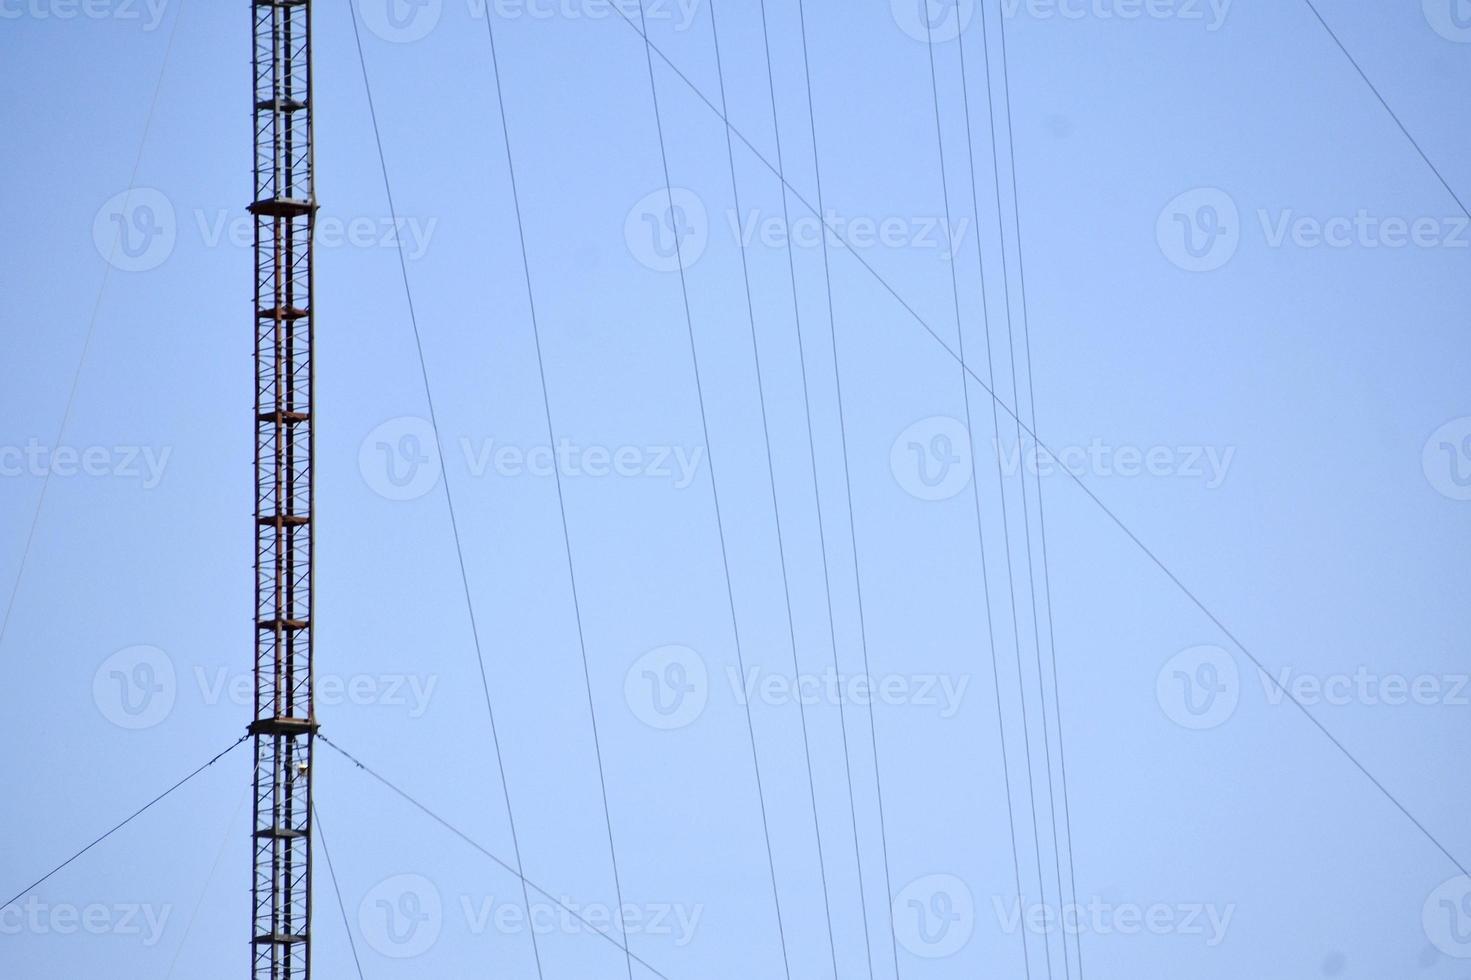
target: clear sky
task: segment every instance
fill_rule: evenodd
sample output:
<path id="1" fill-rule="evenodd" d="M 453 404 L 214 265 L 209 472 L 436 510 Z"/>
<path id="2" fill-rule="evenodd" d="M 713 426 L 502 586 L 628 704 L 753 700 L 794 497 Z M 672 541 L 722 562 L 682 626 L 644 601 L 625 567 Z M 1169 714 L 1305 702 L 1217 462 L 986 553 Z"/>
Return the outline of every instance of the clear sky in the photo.
<path id="1" fill-rule="evenodd" d="M 364 977 L 536 977 L 573 978 L 627 977 L 625 954 L 556 904 L 617 935 L 621 919 L 639 978 L 1006 977 L 1465 978 L 1471 937 L 1471 846 L 1465 784 L 1471 524 L 1471 231 L 1467 227 L 1471 7 L 1462 0 L 1313 0 L 1336 41 L 1305 0 L 930 0 L 930 47 L 920 0 L 805 0 L 811 114 L 796 0 L 768 0 L 770 82 L 759 4 L 718 0 L 718 68 L 709 0 L 646 0 L 654 70 L 670 177 L 665 179 L 643 40 L 606 0 L 349 0 L 316 6 L 318 439 L 317 708 L 326 735 L 494 854 L 514 864 L 506 796 L 533 891 L 529 921 L 516 877 L 320 744 L 316 780 L 321 822 Z M 0 203 L 0 600 L 20 578 L 0 651 L 1 901 L 239 737 L 250 716 L 252 490 L 248 7 L 181 0 L 0 0 Z M 241 748 L 0 915 L 0 976 L 229 977 L 248 968 L 248 760 Z M 486 27 L 495 29 L 555 438 L 548 433 Z M 356 977 L 339 902 L 319 850 L 315 966 L 323 979 Z M 451 488 L 503 757 L 497 764 L 444 489 Z M 358 16 L 397 213 L 389 212 L 349 15 Z M 399 266 L 401 243 L 439 420 L 440 468 Z M 579 646 L 553 468 L 560 468 L 587 652 Z M 1014 408 L 1074 475 L 1018 440 Z M 720 101 L 734 126 L 735 197 Z M 820 172 L 829 248 L 813 215 Z"/>

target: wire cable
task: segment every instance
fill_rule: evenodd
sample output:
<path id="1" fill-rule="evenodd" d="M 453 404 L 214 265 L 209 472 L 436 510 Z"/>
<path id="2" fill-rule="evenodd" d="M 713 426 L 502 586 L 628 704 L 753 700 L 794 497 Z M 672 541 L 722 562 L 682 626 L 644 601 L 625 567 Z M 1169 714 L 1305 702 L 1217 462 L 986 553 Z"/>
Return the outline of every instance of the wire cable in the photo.
<path id="1" fill-rule="evenodd" d="M 241 794 L 236 807 L 227 820 L 225 832 L 199 895 L 185 925 L 184 931 L 176 947 L 164 980 L 169 980 L 174 974 L 186 943 L 208 894 L 209 888 L 213 881 L 233 836 L 235 823 L 244 810 L 244 806 L 254 787 L 248 784 Z"/>
<path id="2" fill-rule="evenodd" d="M 321 841 L 326 865 L 344 926 L 357 974 L 360 980 L 364 980 L 364 974 L 352 929 L 326 839 L 324 829 L 316 803 L 312 802 L 312 816 L 317 839 Z"/>
<path id="3" fill-rule="evenodd" d="M 1268 683 L 1296 707 L 1311 724 L 1439 851 L 1464 874 L 1471 875 L 1467 868 L 1297 697 L 1284 687 L 1262 661 L 1138 534 L 1077 474 L 1064 464 L 1059 469 L 1108 519 L 1251 663 Z M 790 194 L 821 222 L 821 227 L 850 254 L 950 359 L 955 360 L 1001 411 L 1020 422 L 1023 430 L 1050 459 L 1061 464 L 1059 456 L 972 367 L 968 365 L 904 297 L 801 192 L 786 179 L 778 168 L 737 128 L 667 54 L 647 40 L 647 36 L 614 3 L 613 8 L 698 99 L 708 107 L 752 153 L 756 159 L 782 180 Z"/>
<path id="4" fill-rule="evenodd" d="M 491 734 L 517 868 L 522 867 L 522 858 L 508 781 L 497 728 L 485 661 L 469 582 L 448 469 L 444 464 L 443 442 L 434 404 L 420 328 L 417 319 L 401 236 L 394 235 L 395 244 L 430 422 L 441 464 L 441 475 L 464 597 L 480 674 Z M 395 207 L 382 139 L 357 17 L 357 8 L 349 2 L 349 13 L 389 210 L 394 228 L 398 227 L 398 213 Z M 530 936 L 539 977 L 543 977 L 540 953 L 535 931 L 531 929 Z"/>
<path id="5" fill-rule="evenodd" d="M 1006 725 L 1002 705 L 994 618 L 992 612 L 983 517 L 976 461 L 973 412 L 968 378 L 963 368 L 960 373 L 967 437 L 972 448 L 970 463 L 971 488 L 976 520 L 988 639 L 997 711 L 998 730 L 1015 886 L 1019 904 L 1024 901 L 1006 735 Z M 944 189 L 947 226 L 953 227 L 945 167 L 945 159 L 932 31 L 925 18 L 942 185 Z M 979 224 L 980 211 L 962 31 L 960 39 L 961 61 L 961 82 L 966 128 L 966 138 L 973 211 Z M 977 249 L 980 281 L 980 302 L 987 343 L 988 365 L 990 361 L 990 326 L 986 284 L 984 245 L 978 240 Z M 963 365 L 965 356 L 965 331 L 961 318 L 956 260 L 952 253 L 949 261 L 956 316 L 958 354 Z M 1025 977 L 1030 978 L 1030 954 L 1025 929 L 1020 929 Z M 1005 496 L 1003 487 L 1001 497 L 1005 527 Z M 995 407 L 992 403 L 993 429 L 997 426 Z"/>
<path id="6" fill-rule="evenodd" d="M 247 733 L 216 755 L 143 805 L 95 839 L 0 905 L 0 909 L 7 907 L 47 881 L 157 804 L 219 761 L 250 737 Z"/>
<path id="7" fill-rule="evenodd" d="M 616 897 L 619 909 L 623 909 L 623 895 L 593 691 L 581 604 L 578 589 L 560 463 L 552 466 L 583 674 Z M 556 428 L 554 424 L 541 337 L 540 322 L 537 316 L 524 224 L 494 33 L 493 16 L 487 15 L 486 20 L 493 72 L 520 250 L 549 444 L 556 445 Z M 632 954 L 629 950 L 625 923 L 619 915 L 618 927 L 622 936 L 628 976 L 632 980 Z M 523 892 L 527 884 L 523 878 Z"/>
<path id="8" fill-rule="evenodd" d="M 455 836 L 506 871 L 517 877 L 526 888 L 541 895 L 583 925 L 592 933 L 607 941 L 634 961 L 664 980 L 671 980 L 668 976 L 629 949 L 627 945 L 587 919 L 554 893 L 526 877 L 520 870 L 491 851 L 394 783 L 321 733 L 316 736 L 355 767 L 385 787 Z"/>
<path id="9" fill-rule="evenodd" d="M 746 672 L 718 487 L 718 478 L 714 464 L 701 370 L 680 237 L 676 234 L 675 243 L 682 302 L 688 337 L 700 418 L 711 474 L 710 482 L 715 520 L 719 540 L 724 581 L 738 667 L 743 678 Z M 752 714 L 749 699 L 745 699 L 744 710 L 751 750 L 760 813 L 771 881 L 784 969 L 789 980 L 791 971 L 784 925 L 782 921 L 779 891 L 765 795 Z M 643 0 L 638 0 L 653 111 L 669 210 L 672 215 L 675 209 L 666 142 Z"/>
<path id="10" fill-rule="evenodd" d="M 101 305 L 123 231 L 119 229 L 113 238 L 93 304 L 82 346 L 70 383 L 54 445 L 59 447 L 63 441 L 71 418 L 83 369 L 95 335 Z M 122 207 L 123 214 L 131 213 L 130 204 L 157 106 L 183 10 L 183 0 L 179 0 L 145 118 Z M 41 490 L 31 517 L 20 560 L 0 624 L 0 648 L 7 633 L 42 511 L 51 483 L 52 466 L 47 466 L 42 478 Z"/>
<path id="11" fill-rule="evenodd" d="M 1056 722 L 1070 894 L 1073 906 L 1078 907 L 1072 829 L 1056 649 L 1056 636 L 1050 575 L 1044 502 L 1041 475 L 1038 471 L 1034 476 L 1036 482 L 1039 531 L 1054 711 Z M 1013 204 L 1014 236 L 1018 269 L 1018 280 L 1031 424 L 1034 429 L 1038 425 L 1036 408 L 1032 350 L 1030 342 L 1030 323 L 1020 216 L 1020 203 L 1011 105 L 1005 17 L 1000 22 L 1002 80 L 1005 103 Z M 1078 962 L 1080 980 L 1083 976 L 1082 936 L 1080 931 L 1073 943 Z M 1053 823 L 1054 849 L 1057 847 L 1054 803 Z M 1061 900 L 1061 863 L 1058 863 L 1058 887 Z M 1034 619 L 1036 614 L 1034 589 L 1033 594 Z M 1066 930 L 1064 930 L 1064 950 L 1066 954 Z M 1049 751 L 1049 787 L 1051 777 Z M 1031 552 L 1029 539 L 1028 544 L 1029 562 Z"/>
<path id="12" fill-rule="evenodd" d="M 776 536 L 792 659 L 794 679 L 800 681 L 801 673 L 789 576 L 764 383 L 762 375 L 760 348 L 756 326 L 747 247 L 743 242 L 739 250 L 755 371 Z M 825 855 L 819 818 L 805 699 L 797 698 L 802 734 L 803 749 L 823 896 L 824 911 L 833 975 L 838 978 L 838 967 Z M 722 111 L 729 114 L 715 1 L 709 0 L 711 25 Z M 725 136 L 734 204 L 737 215 L 742 213 L 733 138 L 727 128 Z"/>
<path id="13" fill-rule="evenodd" d="M 1048 802 L 1048 814 L 1052 835 L 1058 899 L 1063 900 L 1051 760 L 1050 738 L 1034 572 L 1030 514 L 1026 477 L 1023 471 L 1019 476 L 1027 571 L 1027 591 L 1031 609 L 1035 658 L 1038 681 Z M 1001 252 L 1001 267 L 1007 338 L 1007 352 L 1013 396 L 1020 407 L 1010 277 L 1006 261 L 1005 236 L 995 100 L 991 82 L 990 43 L 984 6 L 981 11 L 982 37 L 987 96 L 998 236 Z M 1013 624 L 1017 650 L 1018 684 L 1028 765 L 1028 789 L 1033 827 L 1039 890 L 1045 905 L 1046 881 L 1042 864 L 1042 840 L 1038 826 L 1024 670 L 1021 659 L 1021 642 L 1008 522 L 1006 529 L 1008 579 L 1011 586 Z M 1018 453 L 1024 445 L 1020 413 L 1013 413 Z M 1050 941 L 1044 933 L 1043 946 L 1049 978 L 1052 974 Z M 988 372 L 993 387 L 995 380 L 990 333 L 988 328 Z M 998 464 L 998 478 L 1004 516 L 1005 512 L 1004 476 Z M 1067 958 L 1067 931 L 1062 932 L 1065 974 L 1070 971 Z M 999 451 L 999 430 L 994 437 Z"/>
<path id="14" fill-rule="evenodd" d="M 1027 795 L 1039 894 L 1042 904 L 1046 904 L 1046 881 L 1042 861 L 1042 839 L 1038 822 L 1030 722 L 1022 653 L 1022 639 L 1013 554 L 1011 528 L 1004 473 L 998 464 L 997 473 L 997 493 L 1000 506 L 1007 585 L 1017 671 L 1017 687 L 1026 773 Z M 995 387 L 995 361 L 989 317 L 986 321 L 987 372 L 991 387 Z M 1007 273 L 1003 235 L 1001 241 L 1001 268 L 1004 298 L 1007 309 L 1008 333 L 1010 338 L 1010 290 Z M 991 107 L 989 60 L 987 63 L 987 101 L 991 116 L 991 147 L 994 162 L 997 153 L 994 112 Z M 994 446 L 1000 448 L 999 418 L 994 400 L 991 407 Z M 1053 976 L 1049 938 L 1044 933 L 1042 940 L 1047 977 Z M 996 203 L 998 230 L 1002 223 L 999 181 L 996 186 Z M 1023 524 L 1029 521 L 1023 482 Z M 984 39 L 985 15 L 982 9 L 983 45 L 989 46 Z M 973 136 L 968 133 L 968 142 L 973 143 Z M 1013 388 L 1015 392 L 1015 377 L 1013 364 Z M 1017 438 L 1020 444 L 1021 435 L 1018 427 Z M 1029 959 L 1025 970 L 1030 973 Z M 1046 722 L 1044 713 L 1044 735 Z"/>
<path id="15" fill-rule="evenodd" d="M 1253 665 L 1264 678 L 1301 712 L 1304 717 L 1444 856 L 1465 875 L 1471 872 L 1405 804 L 1376 776 L 1289 690 L 1282 686 L 1261 660 L 1138 534 L 1077 475 L 1064 466 L 1062 471 L 1085 495 L 1171 582 Z M 1059 458 L 1031 427 L 951 348 L 902 295 L 858 252 L 848 247 L 849 252 L 930 337 L 976 381 L 999 408 L 1018 422 L 1041 450 L 1054 460 Z M 818 218 L 827 232 L 846 244 L 846 240 L 801 193 L 726 117 L 647 35 L 615 4 L 613 9 L 640 35 L 648 51 L 658 55 L 756 157 L 781 180 L 789 192 Z"/>
<path id="16" fill-rule="evenodd" d="M 1349 51 L 1323 17 L 1313 0 L 1303 0 L 1309 9 L 1337 47 L 1343 54 L 1390 117 L 1436 178 L 1466 216 L 1471 218 L 1471 212 L 1440 170 L 1408 129 L 1377 87 L 1370 79 L 1358 61 Z"/>
<path id="17" fill-rule="evenodd" d="M 860 640 L 865 676 L 872 677 L 868 647 L 866 620 L 862 594 L 861 567 L 856 531 L 851 474 L 842 391 L 840 359 L 836 331 L 828 237 L 822 234 L 822 256 L 839 430 L 851 547 L 854 555 L 854 579 Z M 873 754 L 875 786 L 884 874 L 886 907 L 896 979 L 900 976 L 897 938 L 892 907 L 894 896 L 891 877 L 881 773 L 882 766 L 877 743 L 876 727 L 872 699 L 868 699 L 868 713 L 871 750 Z M 797 0 L 807 106 L 813 156 L 818 215 L 824 214 L 821 167 L 804 0 Z"/>
<path id="18" fill-rule="evenodd" d="M 829 634 L 832 641 L 832 662 L 835 676 L 841 676 L 837 645 L 837 634 L 821 487 L 816 456 L 815 437 L 793 243 L 789 234 L 784 242 L 792 297 L 796 344 L 801 380 L 808 453 L 813 490 Z M 858 880 L 858 895 L 869 977 L 873 980 L 874 968 L 861 845 L 857 820 L 850 745 L 843 695 L 839 684 L 837 705 L 855 863 Z M 777 101 L 766 0 L 760 0 L 763 48 L 775 141 L 776 165 L 774 171 L 780 185 L 784 228 L 792 227 L 781 135 L 780 114 Z M 732 126 L 726 125 L 727 134 L 739 135 Z M 721 112 L 722 120 L 729 115 Z"/>

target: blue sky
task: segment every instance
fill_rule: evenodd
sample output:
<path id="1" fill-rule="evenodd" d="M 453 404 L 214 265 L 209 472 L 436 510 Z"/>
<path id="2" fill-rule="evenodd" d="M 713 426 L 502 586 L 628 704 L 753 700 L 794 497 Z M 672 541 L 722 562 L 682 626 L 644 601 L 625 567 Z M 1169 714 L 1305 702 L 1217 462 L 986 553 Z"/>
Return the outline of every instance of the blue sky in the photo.
<path id="1" fill-rule="evenodd" d="M 1390 5 L 1313 0 L 1391 114 L 1305 3 L 1076 0 L 934 5 L 930 49 L 917 3 L 805 4 L 812 114 L 796 3 L 768 2 L 773 113 L 759 5 L 716 6 L 738 192 L 736 209 L 724 125 L 689 86 L 721 102 L 708 0 L 649 0 L 649 35 L 690 84 L 654 60 L 673 197 L 665 184 L 642 40 L 607 2 L 354 1 L 316 9 L 318 220 L 318 712 L 327 736 L 508 862 L 507 789 L 527 876 L 594 923 L 618 908 L 587 694 L 595 715 L 630 949 L 666 977 L 976 976 L 1465 977 L 1471 886 L 1446 855 L 1471 856 L 1458 770 L 1466 751 L 1471 402 L 1467 401 L 1470 232 L 1461 204 L 1471 184 L 1460 94 L 1471 81 L 1471 11 L 1451 0 Z M 0 1 L 6 88 L 0 455 L 0 589 L 20 579 L 4 641 L 5 898 L 234 740 L 247 724 L 252 571 L 248 39 L 246 10 L 178 0 Z M 9 976 L 213 976 L 247 968 L 247 752 L 239 750 L 0 915 L 0 971 Z M 320 745 L 319 810 L 365 977 L 534 975 L 533 934 L 547 977 L 625 977 L 624 953 L 535 893 L 528 918 L 515 877 Z M 548 435 L 485 25 L 493 17 L 555 433 Z M 341 912 L 319 858 L 315 966 L 325 978 L 356 976 Z M 500 781 L 443 489 L 452 488 L 507 778 Z M 358 15 L 398 214 L 389 213 L 349 15 Z M 440 426 L 436 451 L 398 262 L 401 243 Z M 584 676 L 553 473 L 561 472 L 586 645 Z M 962 389 L 960 347 L 973 371 L 1048 444 L 1041 460 L 977 381 Z M 811 215 L 819 166 L 829 237 Z"/>

